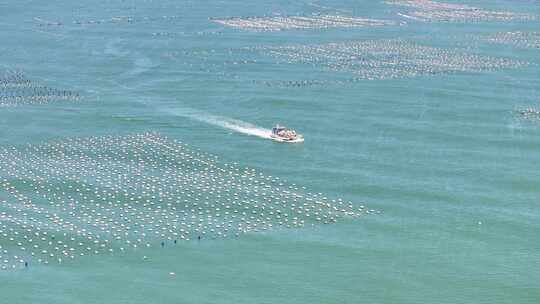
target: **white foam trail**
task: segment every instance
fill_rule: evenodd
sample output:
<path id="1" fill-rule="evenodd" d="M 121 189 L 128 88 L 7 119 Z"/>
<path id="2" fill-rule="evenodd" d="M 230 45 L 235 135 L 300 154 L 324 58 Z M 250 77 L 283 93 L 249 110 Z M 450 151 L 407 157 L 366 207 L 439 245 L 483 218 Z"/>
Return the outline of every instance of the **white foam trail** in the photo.
<path id="1" fill-rule="evenodd" d="M 238 120 L 217 116 L 206 114 L 202 116 L 190 117 L 210 124 L 211 124 L 235 131 L 241 133 L 245 134 L 269 139 L 271 134 L 270 130 L 245 122 Z"/>
<path id="2" fill-rule="evenodd" d="M 408 15 L 402 13 L 398 13 L 396 14 L 404 18 L 420 21 L 426 21 L 423 19 L 419 18 Z"/>
<path id="3" fill-rule="evenodd" d="M 192 109 L 182 108 L 159 108 L 169 114 L 185 117 L 234 131 L 236 132 L 267 139 L 271 139 L 271 130 L 260 127 L 247 122 L 221 116 L 214 115 L 204 112 Z"/>

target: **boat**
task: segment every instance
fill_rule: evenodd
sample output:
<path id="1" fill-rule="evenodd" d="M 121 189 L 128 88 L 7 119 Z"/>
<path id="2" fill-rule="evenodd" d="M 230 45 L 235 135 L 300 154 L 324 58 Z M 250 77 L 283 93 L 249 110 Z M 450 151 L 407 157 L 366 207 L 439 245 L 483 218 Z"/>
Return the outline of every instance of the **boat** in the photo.
<path id="1" fill-rule="evenodd" d="M 271 137 L 272 140 L 279 142 L 295 143 L 299 143 L 304 142 L 304 139 L 302 135 L 296 133 L 296 131 L 277 124 L 276 126 L 272 128 Z"/>

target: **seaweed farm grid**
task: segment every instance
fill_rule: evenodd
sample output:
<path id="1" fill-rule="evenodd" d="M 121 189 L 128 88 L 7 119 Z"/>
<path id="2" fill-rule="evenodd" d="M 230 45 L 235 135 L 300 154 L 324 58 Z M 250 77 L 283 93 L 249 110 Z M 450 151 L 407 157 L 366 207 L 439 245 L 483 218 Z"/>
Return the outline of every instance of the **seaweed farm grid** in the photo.
<path id="1" fill-rule="evenodd" d="M 195 239 L 236 237 L 242 234 L 280 228 L 299 228 L 312 225 L 334 223 L 343 217 L 354 218 L 376 211 L 339 199 L 330 199 L 319 193 L 308 193 L 304 188 L 238 165 L 218 162 L 217 157 L 190 148 L 186 145 L 154 133 L 144 133 L 126 136 L 79 138 L 17 148 L 0 148 L 0 269 L 18 269 L 32 263 L 48 264 L 71 260 L 84 256 L 123 251 L 129 248 L 160 246 Z"/>
<path id="2" fill-rule="evenodd" d="M 503 58 L 467 53 L 460 50 L 445 49 L 421 45 L 398 39 L 393 40 L 381 40 L 355 41 L 314 45 L 293 45 L 277 47 L 260 47 L 250 48 L 251 51 L 259 52 L 275 58 L 280 62 L 289 63 L 301 63 L 324 68 L 331 71 L 345 72 L 352 73 L 356 79 L 374 80 L 455 73 L 462 72 L 479 72 L 511 68 L 518 68 L 528 66 L 527 62 L 507 58 Z"/>

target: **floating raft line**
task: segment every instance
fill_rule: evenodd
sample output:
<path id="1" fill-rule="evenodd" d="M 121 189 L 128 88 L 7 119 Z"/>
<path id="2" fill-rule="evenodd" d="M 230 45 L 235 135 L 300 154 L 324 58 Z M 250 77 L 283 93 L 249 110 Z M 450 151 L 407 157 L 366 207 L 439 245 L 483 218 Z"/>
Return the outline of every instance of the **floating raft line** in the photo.
<path id="1" fill-rule="evenodd" d="M 68 90 L 63 90 L 49 87 L 27 79 L 21 71 L 9 71 L 4 73 L 4 75 L 0 77 L 0 107 L 9 107 L 25 105 L 47 104 L 51 102 L 64 101 L 76 101 L 80 100 L 80 96 L 78 93 Z"/>
<path id="2" fill-rule="evenodd" d="M 399 23 L 394 21 L 386 20 L 351 17 L 336 15 L 312 15 L 310 16 L 262 16 L 240 17 L 218 18 L 211 18 L 210 20 L 216 23 L 235 28 L 252 31 L 261 32 L 266 32 L 290 30 L 313 29 L 344 28 L 373 27 L 397 25 L 402 25 L 405 23 Z"/>

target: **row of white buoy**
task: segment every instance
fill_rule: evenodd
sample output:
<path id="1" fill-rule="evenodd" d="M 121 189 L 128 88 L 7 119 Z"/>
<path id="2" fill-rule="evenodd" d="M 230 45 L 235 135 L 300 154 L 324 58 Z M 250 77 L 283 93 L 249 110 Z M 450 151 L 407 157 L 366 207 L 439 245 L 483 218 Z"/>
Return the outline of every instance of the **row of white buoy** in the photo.
<path id="1" fill-rule="evenodd" d="M 236 164 L 221 163 L 213 156 L 153 133 L 143 133 L 138 135 L 79 138 L 20 148 L 0 148 L 0 197 L 4 198 L 0 203 L 0 243 L 6 251 L 2 268 L 27 267 L 29 263 L 49 263 L 75 259 L 87 255 L 121 252 L 128 248 L 173 246 L 180 241 L 238 237 L 242 234 L 333 223 L 344 217 L 353 218 L 376 211 L 339 199 L 330 199 L 320 193 L 309 193 L 302 187 Z"/>
<path id="2" fill-rule="evenodd" d="M 533 120 L 540 120 L 540 110 L 539 108 L 531 107 L 520 109 L 515 111 L 521 118 Z"/>
<path id="3" fill-rule="evenodd" d="M 45 104 L 56 101 L 77 101 L 81 98 L 79 94 L 75 92 L 67 90 L 61 90 L 41 85 L 41 84 L 29 80 L 19 70 L 14 72 L 8 72 L 2 77 L 0 77 L 0 106 L 3 107 L 36 104 Z"/>
<path id="4" fill-rule="evenodd" d="M 314 80 L 276 80 L 258 81 L 254 81 L 254 83 L 263 84 L 269 87 L 288 88 L 318 87 L 325 86 L 323 87 L 334 86 L 344 86 L 356 83 L 361 81 L 379 79 L 383 80 L 388 78 L 380 77 L 377 78 L 366 74 L 365 76 L 348 78 L 339 80 L 335 79 L 322 80 L 318 79 Z"/>
<path id="5" fill-rule="evenodd" d="M 528 32 L 522 31 L 516 31 L 512 32 L 502 32 L 490 35 L 488 38 L 488 42 L 510 45 L 522 48 L 529 48 L 540 49 L 540 32 L 536 32 L 532 31 Z"/>
<path id="6" fill-rule="evenodd" d="M 73 24 L 82 25 L 87 25 L 110 24 L 133 23 L 146 22 L 169 21 L 181 19 L 183 17 L 172 15 L 173 16 L 164 15 L 159 17 L 139 16 L 141 17 L 133 16 L 116 16 L 106 19 L 97 19 L 81 20 L 77 20 L 73 21 Z"/>
<path id="7" fill-rule="evenodd" d="M 342 84 L 346 82 L 342 81 L 319 80 L 276 80 L 274 81 L 263 81 L 264 84 L 269 87 L 290 87 L 295 88 L 306 87 L 319 86 L 333 84 Z"/>
<path id="8" fill-rule="evenodd" d="M 448 22 L 474 22 L 497 21 L 501 22 L 516 21 L 528 21 L 539 20 L 540 16 L 526 13 L 521 13 L 506 11 L 489 10 L 462 4 L 448 3 L 425 0 L 386 0 L 385 3 L 409 8 L 414 10 L 406 14 L 400 13 L 399 15 L 406 18 L 423 21 Z"/>
<path id="9" fill-rule="evenodd" d="M 0 77 L 0 90 L 9 88 L 30 87 L 32 86 L 32 82 L 28 79 L 26 78 L 22 72 L 18 70 L 13 70 L 15 71 L 8 71 L 4 72 L 4 75 Z"/>
<path id="10" fill-rule="evenodd" d="M 190 36 L 203 36 L 220 35 L 224 33 L 223 31 L 213 30 L 207 30 L 209 31 L 204 31 L 188 32 L 184 31 L 176 32 L 165 31 L 155 32 L 151 33 L 151 36 L 155 37 L 164 38 L 172 38 Z"/>
<path id="11" fill-rule="evenodd" d="M 141 16 L 114 16 L 109 18 L 101 19 L 85 19 L 87 20 L 80 19 L 71 21 L 72 25 L 89 26 L 95 25 L 114 24 L 129 24 L 145 22 L 174 21 L 182 18 L 181 16 L 177 16 L 173 15 L 171 16 L 166 15 L 157 17 Z M 71 22 L 54 21 L 47 20 L 40 17 L 34 17 L 35 24 L 36 24 L 40 27 L 56 27 L 63 26 L 70 23 Z"/>
<path id="12" fill-rule="evenodd" d="M 473 10 L 477 8 L 463 4 L 455 3 L 449 3 L 439 2 L 428 0 L 386 0 L 385 3 L 394 5 L 398 5 L 417 9 L 428 10 L 455 10 L 459 11 L 464 10 Z"/>
<path id="13" fill-rule="evenodd" d="M 324 68 L 334 71 L 354 73 L 356 79 L 366 79 L 370 80 L 420 76 L 425 75 L 444 74 L 460 72 L 477 72 L 495 70 L 506 68 L 517 68 L 527 66 L 526 62 L 505 58 L 501 58 L 465 53 L 459 50 L 451 50 L 419 45 L 398 39 L 400 40 L 381 40 L 355 41 L 340 43 L 333 43 L 318 45 L 295 45 L 275 47 L 256 47 L 251 50 L 267 54 L 278 59 L 280 63 L 284 62 L 289 64 L 302 63 Z M 299 85 L 306 85 L 310 83 L 299 83 Z"/>
<path id="14" fill-rule="evenodd" d="M 240 17 L 218 18 L 212 18 L 211 20 L 216 23 L 235 28 L 252 31 L 265 32 L 289 30 L 308 29 L 346 28 L 385 26 L 404 24 L 389 20 L 372 19 L 334 15 L 310 15 L 308 16 L 258 16 Z"/>

